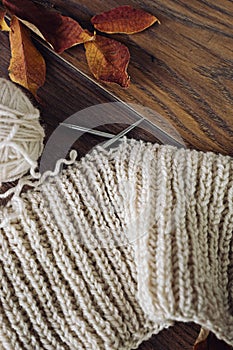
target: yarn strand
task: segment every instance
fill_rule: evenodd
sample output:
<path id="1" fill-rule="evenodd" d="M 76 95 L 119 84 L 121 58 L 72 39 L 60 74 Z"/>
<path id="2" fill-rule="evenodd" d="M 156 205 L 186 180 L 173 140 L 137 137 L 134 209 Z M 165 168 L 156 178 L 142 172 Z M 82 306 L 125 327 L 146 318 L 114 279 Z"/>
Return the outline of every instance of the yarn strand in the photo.
<path id="1" fill-rule="evenodd" d="M 56 163 L 55 167 L 53 171 L 49 170 L 45 172 L 42 174 L 38 172 L 35 171 L 36 167 L 37 167 L 37 163 L 33 164 L 30 170 L 30 175 L 25 176 L 20 179 L 19 178 L 18 184 L 14 187 L 9 189 L 5 192 L 0 194 L 0 199 L 4 199 L 12 195 L 13 195 L 13 199 L 19 197 L 21 193 L 24 186 L 29 186 L 35 188 L 39 186 L 45 182 L 49 177 L 53 177 L 58 175 L 60 171 L 62 165 L 70 165 L 74 163 L 77 158 L 77 153 L 75 150 L 71 150 L 69 156 L 70 159 L 59 159 Z M 39 181 L 34 181 L 37 180 Z"/>

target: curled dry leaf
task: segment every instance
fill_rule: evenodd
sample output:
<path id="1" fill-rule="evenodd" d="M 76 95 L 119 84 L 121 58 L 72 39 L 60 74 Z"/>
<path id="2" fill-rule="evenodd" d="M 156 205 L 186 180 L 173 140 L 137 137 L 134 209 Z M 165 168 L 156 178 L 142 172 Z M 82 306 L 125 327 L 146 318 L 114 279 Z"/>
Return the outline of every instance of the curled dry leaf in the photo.
<path id="1" fill-rule="evenodd" d="M 95 78 L 107 82 L 113 82 L 118 84 L 123 87 L 129 87 L 129 77 L 127 73 L 127 69 L 130 58 L 130 54 L 128 48 L 124 45 L 117 41 L 102 36 L 96 35 L 95 40 L 90 42 L 85 42 L 86 55 L 87 61 L 90 69 Z"/>
<path id="2" fill-rule="evenodd" d="M 106 12 L 97 15 L 92 18 L 91 21 L 95 28 L 100 31 L 111 34 L 115 33 L 119 33 L 132 34 L 140 32 L 149 27 L 156 22 L 160 23 L 156 17 L 140 9 L 136 9 L 126 5 L 127 6 L 121 6 Z"/>
<path id="3" fill-rule="evenodd" d="M 10 41 L 11 51 L 11 59 L 9 69 L 9 75 L 12 81 L 16 82 L 30 91 L 31 91 L 34 96 L 37 97 L 37 92 L 38 88 L 44 84 L 45 80 L 46 68 L 44 59 L 38 51 L 34 46 L 31 40 L 30 36 L 30 32 L 14 15 L 11 21 Z"/>
<path id="4" fill-rule="evenodd" d="M 93 34 L 81 27 L 78 22 L 67 16 L 63 16 L 59 13 L 35 3 L 31 0 L 2 0 L 2 3 L 13 16 L 11 27 L 10 39 L 12 55 L 9 69 L 10 71 L 10 78 L 28 89 L 36 96 L 37 89 L 44 84 L 45 76 L 45 63 L 42 57 L 32 44 L 29 32 L 24 25 L 40 36 L 50 44 L 57 53 L 61 53 L 65 50 L 77 44 L 85 44 L 87 61 L 90 69 L 97 80 L 116 83 L 123 87 L 128 87 L 130 80 L 127 71 L 130 58 L 129 50 L 126 46 L 115 40 Z M 109 33 L 124 33 L 131 34 L 139 32 L 147 28 L 159 20 L 151 14 L 139 9 L 135 9 L 130 6 L 121 6 L 110 11 L 105 12 L 92 18 L 92 22 L 97 30 Z M 7 30 L 7 26 L 4 20 L 5 12 L 0 12 L 0 29 Z"/>
<path id="5" fill-rule="evenodd" d="M 57 53 L 61 53 L 65 50 L 75 45 L 83 43 L 88 40 L 92 40 L 93 36 L 88 32 L 81 27 L 78 22 L 69 17 L 64 16 L 54 11 L 35 4 L 29 0 L 2 0 L 3 3 L 10 12 L 18 17 L 26 23 L 28 22 L 34 26 L 29 27 L 31 29 L 44 38 L 47 42 L 51 44 L 54 49 Z"/>
<path id="6" fill-rule="evenodd" d="M 208 337 L 210 333 L 209 331 L 203 328 L 201 328 L 200 332 L 197 339 L 196 340 L 193 350 L 208 350 Z"/>
<path id="7" fill-rule="evenodd" d="M 3 31 L 10 31 L 10 29 L 6 22 L 5 21 L 4 17 L 5 17 L 6 12 L 1 10 L 0 11 L 0 30 Z"/>
<path id="8" fill-rule="evenodd" d="M 232 347 L 224 342 L 224 341 L 217 339 L 215 335 L 209 331 L 203 328 L 201 328 L 199 335 L 194 345 L 194 346 L 193 350 L 232 350 L 233 348 L 233 347 Z"/>

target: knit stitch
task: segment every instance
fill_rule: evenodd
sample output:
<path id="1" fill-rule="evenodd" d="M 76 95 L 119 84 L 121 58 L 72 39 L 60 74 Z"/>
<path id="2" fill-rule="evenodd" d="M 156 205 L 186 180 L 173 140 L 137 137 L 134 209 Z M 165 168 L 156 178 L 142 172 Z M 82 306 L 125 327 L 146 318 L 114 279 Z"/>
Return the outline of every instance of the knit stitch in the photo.
<path id="1" fill-rule="evenodd" d="M 125 138 L 117 148 L 106 151 L 101 146 L 36 189 L 29 191 L 13 202 L 6 208 L 0 207 L 0 276 L 1 280 L 0 297 L 0 342 L 4 349 L 63 349 L 128 350 L 137 348 L 142 341 L 172 324 L 174 320 L 193 321 L 210 329 L 219 337 L 233 346 L 233 161 L 230 157 L 151 144 Z"/>

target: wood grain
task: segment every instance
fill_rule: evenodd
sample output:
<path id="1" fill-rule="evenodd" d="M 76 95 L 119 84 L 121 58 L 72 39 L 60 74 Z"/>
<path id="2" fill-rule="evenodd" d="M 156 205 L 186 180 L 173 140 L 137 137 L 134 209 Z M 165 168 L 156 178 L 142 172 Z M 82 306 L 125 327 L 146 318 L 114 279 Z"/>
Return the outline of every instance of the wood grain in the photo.
<path id="1" fill-rule="evenodd" d="M 144 32 L 130 36 L 120 35 L 113 35 L 129 47 L 131 54 L 131 62 L 129 68 L 132 84 L 128 90 L 123 90 L 116 86 L 103 85 L 106 89 L 125 102 L 132 102 L 149 107 L 157 112 L 176 128 L 188 146 L 201 150 L 210 150 L 232 155 L 233 127 L 232 117 L 233 101 L 232 95 L 233 87 L 233 20 L 233 1 L 187 1 L 170 0 L 165 2 L 161 0 L 143 2 L 143 8 L 158 17 L 162 24 L 153 26 Z M 92 15 L 125 3 L 121 0 L 104 2 L 100 0 L 90 1 L 62 0 L 53 0 L 54 7 L 78 20 L 90 29 L 89 20 Z M 82 47 L 74 47 L 63 54 L 64 58 L 86 74 L 90 76 Z M 141 2 L 131 0 L 126 3 L 142 8 Z"/>
<path id="2" fill-rule="evenodd" d="M 131 36 L 115 35 L 114 37 L 127 45 L 131 53 L 129 72 L 131 76 L 131 86 L 127 91 L 116 86 L 96 83 L 88 70 L 83 47 L 79 46 L 66 51 L 61 57 L 54 54 L 44 46 L 37 42 L 37 46 L 45 58 L 47 66 L 47 80 L 45 86 L 38 93 L 44 104 L 40 106 L 41 120 L 46 132 L 47 141 L 59 124 L 74 113 L 97 104 L 121 101 L 125 103 L 136 103 L 138 107 L 127 109 L 124 103 L 119 112 L 125 114 L 125 123 L 115 123 L 110 117 L 109 124 L 101 125 L 100 129 L 115 133 L 119 132 L 139 116 L 141 111 L 160 128 L 176 139 L 175 130 L 187 146 L 205 151 L 211 150 L 225 154 L 233 155 L 232 143 L 233 139 L 233 20 L 233 2 L 226 0 L 192 0 L 188 1 L 170 0 L 147 0 L 143 2 L 130 0 L 127 3 L 150 12 L 160 19 L 161 25 L 156 25 L 142 33 Z M 199 325 L 178 323 L 173 327 L 160 333 L 141 345 L 139 350 L 191 350 L 199 331 Z M 104 2 L 100 0 L 52 0 L 36 0 L 55 8 L 77 20 L 91 31 L 90 17 L 98 13 L 126 3 L 122 0 Z M 7 34 L 0 33 L 0 77 L 8 77 L 7 69 L 10 56 Z M 130 136 L 154 142 L 163 142 L 156 129 L 152 132 L 146 122 L 142 126 L 131 132 Z M 80 157 L 103 139 L 85 134 L 78 139 L 73 146 L 78 149 Z M 55 149 L 51 150 L 51 159 L 59 153 L 59 146 L 74 136 L 73 130 L 66 130 L 60 137 L 60 142 Z M 145 105 L 163 117 L 160 118 L 143 110 Z M 35 105 L 37 102 L 29 95 Z"/>

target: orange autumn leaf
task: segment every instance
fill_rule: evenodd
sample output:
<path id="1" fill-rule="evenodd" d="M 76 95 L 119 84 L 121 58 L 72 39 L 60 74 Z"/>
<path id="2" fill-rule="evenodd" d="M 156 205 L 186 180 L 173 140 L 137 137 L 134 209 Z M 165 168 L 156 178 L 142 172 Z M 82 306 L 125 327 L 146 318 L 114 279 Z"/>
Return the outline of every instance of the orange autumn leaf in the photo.
<path id="1" fill-rule="evenodd" d="M 132 34 L 140 32 L 154 24 L 156 22 L 160 23 L 156 17 L 140 9 L 136 9 L 126 5 L 127 6 L 121 6 L 94 16 L 91 21 L 95 28 L 96 29 L 102 32 L 109 33 L 109 34 L 118 33 Z"/>
<path id="2" fill-rule="evenodd" d="M 61 53 L 65 50 L 75 45 L 83 43 L 88 40 L 92 40 L 93 36 L 81 27 L 78 22 L 69 17 L 62 15 L 54 11 L 44 7 L 40 5 L 35 4 L 29 0 L 3 0 L 2 2 L 10 12 L 18 17 L 22 20 L 31 23 L 33 26 L 30 27 L 30 29 L 36 28 L 35 32 L 44 38 L 47 42 L 51 44 L 54 49 L 57 53 Z"/>
<path id="3" fill-rule="evenodd" d="M 11 21 L 10 41 L 11 51 L 11 57 L 9 69 L 9 75 L 12 81 L 16 82 L 30 91 L 31 91 L 34 96 L 37 97 L 37 92 L 38 88 L 44 84 L 45 80 L 46 68 L 44 59 L 38 51 L 34 46 L 31 40 L 30 36 L 30 32 L 14 15 Z"/>
<path id="4" fill-rule="evenodd" d="M 97 35 L 94 41 L 88 42 L 85 43 L 86 55 L 87 61 L 90 69 L 95 78 L 102 81 L 107 82 L 113 82 L 118 84 L 123 87 L 129 87 L 129 77 L 127 71 L 128 64 L 130 59 L 130 54 L 128 48 L 124 45 L 119 42 L 112 39 Z"/>
<path id="5" fill-rule="evenodd" d="M 5 17 L 6 12 L 1 10 L 0 11 L 0 30 L 3 31 L 10 31 L 10 29 L 6 22 L 5 21 L 4 17 Z"/>

